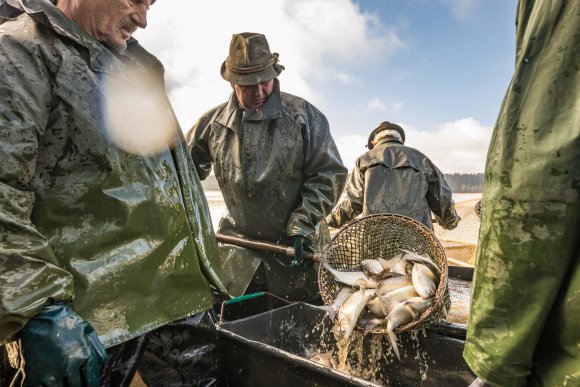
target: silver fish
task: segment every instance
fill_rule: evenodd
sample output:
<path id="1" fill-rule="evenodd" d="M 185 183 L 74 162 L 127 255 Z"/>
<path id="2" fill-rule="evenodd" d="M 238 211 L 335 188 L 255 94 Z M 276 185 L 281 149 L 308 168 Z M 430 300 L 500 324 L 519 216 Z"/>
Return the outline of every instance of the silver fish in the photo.
<path id="1" fill-rule="evenodd" d="M 385 324 L 388 322 L 385 318 L 373 318 L 371 319 L 360 319 L 359 323 L 364 329 L 364 333 L 365 335 L 376 327 L 380 325 Z"/>
<path id="2" fill-rule="evenodd" d="M 416 263 L 421 263 L 427 266 L 432 270 L 438 275 L 440 275 L 441 271 L 437 265 L 430 259 L 405 249 L 400 249 L 405 253 L 403 257 L 406 261 Z"/>
<path id="3" fill-rule="evenodd" d="M 395 306 L 395 307 L 387 317 L 387 333 L 391 342 L 396 357 L 400 360 L 400 355 L 397 343 L 397 339 L 395 333 L 394 335 L 394 330 L 399 327 L 407 324 L 411 322 L 421 314 L 419 313 L 408 304 L 403 302 Z"/>
<path id="4" fill-rule="evenodd" d="M 377 289 L 377 293 L 380 295 L 385 294 L 391 291 L 407 286 L 411 286 L 412 284 L 411 278 L 405 275 L 396 274 L 393 276 L 385 279 L 381 281 Z"/>
<path id="5" fill-rule="evenodd" d="M 321 309 L 325 310 L 332 321 L 335 321 L 336 315 L 340 308 L 353 291 L 352 288 L 347 287 L 343 287 L 339 292 L 335 298 L 332 304 L 319 307 Z"/>
<path id="6" fill-rule="evenodd" d="M 408 299 L 404 301 L 404 305 L 405 304 L 415 310 L 418 314 L 418 316 L 422 315 L 433 302 L 433 298 L 414 297 Z"/>
<path id="7" fill-rule="evenodd" d="M 397 340 L 394 331 L 397 327 L 408 324 L 418 317 L 422 315 L 425 310 L 433 303 L 433 298 L 425 299 L 421 297 L 413 297 L 397 304 L 389 314 L 387 318 L 377 318 L 361 321 L 361 324 L 364 328 L 364 333 L 366 334 L 379 325 L 387 325 L 387 332 L 396 355 L 400 361 L 400 356 L 397 345 Z"/>
<path id="8" fill-rule="evenodd" d="M 401 260 L 398 260 L 391 266 L 390 271 L 401 275 L 410 276 L 412 265 L 412 263 L 404 259 L 399 259 Z"/>
<path id="9" fill-rule="evenodd" d="M 345 272 L 337 270 L 331 267 L 325 259 L 322 262 L 324 268 L 332 274 L 336 281 L 350 286 L 358 286 L 370 289 L 371 288 L 375 289 L 378 285 L 377 281 L 367 276 L 364 272 L 360 271 L 354 272 Z"/>
<path id="10" fill-rule="evenodd" d="M 385 270 L 379 261 L 375 259 L 367 259 L 362 261 L 361 260 L 361 265 L 364 272 L 371 277 L 376 279 L 380 279 L 381 276 Z"/>
<path id="11" fill-rule="evenodd" d="M 384 317 L 388 315 L 394 308 L 398 304 L 410 298 L 419 296 L 415 289 L 412 285 L 396 289 L 384 294 L 379 296 L 372 300 L 373 305 L 372 306 L 377 312 L 380 311 L 380 313 L 374 313 L 378 317 Z"/>
<path id="12" fill-rule="evenodd" d="M 434 297 L 436 290 L 436 280 L 435 275 L 430 268 L 423 264 L 419 263 L 415 263 L 413 266 L 411 276 L 413 285 L 418 293 L 421 297 L 425 298 Z"/>
<path id="13" fill-rule="evenodd" d="M 382 258 L 377 259 L 382 266 L 384 270 L 391 271 L 394 266 L 402 260 L 403 254 L 399 254 L 387 260 Z"/>
<path id="14" fill-rule="evenodd" d="M 385 309 L 383 305 L 383 301 L 381 300 L 380 296 L 375 296 L 368 301 L 366 305 L 367 309 L 375 316 L 380 317 L 385 317 Z"/>
<path id="15" fill-rule="evenodd" d="M 358 319 L 358 317 L 370 298 L 377 292 L 373 289 L 362 289 L 357 291 L 348 297 L 341 307 L 338 313 L 338 328 L 339 334 L 345 341 L 349 338 L 353 331 Z"/>

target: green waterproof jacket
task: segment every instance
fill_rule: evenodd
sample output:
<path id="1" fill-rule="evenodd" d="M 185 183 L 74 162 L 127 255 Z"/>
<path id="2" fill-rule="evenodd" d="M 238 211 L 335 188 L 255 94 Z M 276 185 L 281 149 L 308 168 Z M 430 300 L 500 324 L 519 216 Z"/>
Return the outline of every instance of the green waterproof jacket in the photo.
<path id="1" fill-rule="evenodd" d="M 431 210 L 435 215 L 438 224 L 447 229 L 455 229 L 459 220 L 452 197 L 452 191 L 446 182 L 443 174 L 430 159 L 416 149 L 406 146 L 394 139 L 386 138 L 356 160 L 355 167 L 349 177 L 346 187 L 346 195 L 327 218 L 329 226 L 339 227 L 358 216 L 382 213 L 394 213 L 412 217 L 432 230 Z"/>
<path id="2" fill-rule="evenodd" d="M 25 14 L 0 25 L 0 342 L 5 343 L 16 338 L 22 326 L 46 304 L 52 302 L 71 302 L 74 310 L 93 325 L 105 346 L 117 344 L 167 323 L 210 308 L 212 304 L 210 282 L 223 291 L 216 244 L 206 201 L 183 138 L 164 91 L 163 68 L 157 60 L 133 41 L 124 54 L 114 53 L 70 21 L 50 2 L 42 0 L 19 0 Z M 112 142 L 104 108 L 127 97 L 105 87 L 105 79 L 143 97 L 122 105 L 136 110 L 127 113 L 127 119 L 148 113 L 139 102 L 150 96 L 173 134 L 169 145 L 148 156 L 127 153 Z"/>
<path id="3" fill-rule="evenodd" d="M 514 75 L 503 102 L 492 138 L 487 159 L 482 218 L 472 292 L 472 301 L 464 357 L 471 368 L 486 381 L 499 386 L 521 386 L 528 377 L 527 385 L 556 386 L 580 386 L 580 98 L 580 2 L 567 0 L 521 0 L 518 7 L 516 64 Z"/>
<path id="4" fill-rule="evenodd" d="M 212 165 L 229 213 L 220 222 L 219 232 L 244 236 L 255 239 L 291 244 L 291 237 L 300 235 L 313 240 L 316 225 L 329 213 L 342 191 L 347 174 L 329 129 L 328 121 L 320 111 L 303 99 L 280 91 L 279 82 L 276 78 L 274 90 L 261 108 L 252 111 L 240 109 L 235 93 L 231 94 L 228 102 L 215 107 L 201 117 L 188 134 L 188 143 L 200 177 L 205 178 L 210 172 Z M 283 260 L 267 259 L 269 284 L 276 287 L 278 295 L 286 295 L 289 290 L 299 285 L 288 279 L 283 279 L 284 274 L 304 276 L 299 270 L 286 267 Z M 265 255 L 256 253 L 231 264 L 233 276 L 240 276 L 239 271 L 248 266 L 256 267 Z M 308 280 L 301 278 L 301 285 L 305 281 L 313 284 L 317 292 L 315 272 Z M 274 270 L 282 276 L 274 280 L 271 275 Z M 236 254 L 232 253 L 228 256 L 233 259 Z"/>

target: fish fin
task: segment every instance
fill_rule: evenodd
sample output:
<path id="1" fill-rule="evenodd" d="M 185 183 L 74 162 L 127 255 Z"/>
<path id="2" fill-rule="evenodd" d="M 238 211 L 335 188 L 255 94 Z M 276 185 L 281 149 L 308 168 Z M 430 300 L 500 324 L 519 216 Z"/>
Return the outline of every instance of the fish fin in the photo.
<path id="1" fill-rule="evenodd" d="M 403 274 L 396 272 L 389 271 L 385 271 L 382 273 L 382 277 L 379 279 L 387 279 L 387 278 L 403 276 L 405 274 Z"/>
<path id="2" fill-rule="evenodd" d="M 362 319 L 360 320 L 360 324 L 364 329 L 364 334 L 366 335 L 382 322 L 382 319 L 374 318 L 372 319 Z"/>
<path id="3" fill-rule="evenodd" d="M 326 312 L 326 313 L 331 320 L 332 321 L 334 321 L 336 318 L 337 311 L 330 305 L 323 305 L 325 306 L 320 306 L 317 308 L 321 309 Z"/>
<path id="4" fill-rule="evenodd" d="M 391 342 L 392 347 L 396 356 L 399 361 L 401 360 L 400 357 L 399 349 L 398 348 L 396 335 L 394 334 L 393 330 L 389 329 L 387 329 L 387 331 L 389 338 Z"/>
<path id="5" fill-rule="evenodd" d="M 381 302 L 379 305 L 380 308 L 382 313 L 385 315 L 383 316 L 388 316 L 390 312 L 390 308 L 388 308 L 385 302 Z"/>
<path id="6" fill-rule="evenodd" d="M 360 278 L 353 282 L 353 287 L 358 287 L 363 293 L 367 286 L 367 281 L 361 278 Z"/>

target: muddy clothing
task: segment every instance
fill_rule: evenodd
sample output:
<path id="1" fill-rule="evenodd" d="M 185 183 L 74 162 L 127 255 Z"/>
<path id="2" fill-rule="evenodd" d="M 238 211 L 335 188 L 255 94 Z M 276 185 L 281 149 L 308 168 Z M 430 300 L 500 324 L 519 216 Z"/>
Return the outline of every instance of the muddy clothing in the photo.
<path id="1" fill-rule="evenodd" d="M 231 94 L 229 101 L 214 108 L 202 116 L 188 134 L 188 144 L 200 177 L 205 178 L 210 172 L 212 165 L 229 213 L 220 222 L 219 232 L 292 245 L 292 237 L 300 235 L 310 239 L 314 238 L 315 226 L 333 207 L 343 188 L 347 173 L 330 132 L 326 117 L 311 104 L 300 98 L 280 91 L 277 78 L 274 89 L 262 107 L 253 111 L 240 109 L 235 93 Z M 270 257 L 265 261 L 268 284 L 276 287 L 279 295 L 284 295 L 294 288 L 306 286 L 317 278 L 314 272 L 307 278 L 297 269 L 286 267 L 289 262 L 288 258 L 277 259 Z M 249 256 L 230 266 L 235 271 L 252 266 L 251 273 L 267 255 L 248 252 Z M 221 255 L 224 260 L 234 259 L 241 249 L 234 249 Z M 294 273 L 304 281 L 299 285 L 282 277 Z M 278 281 L 272 281 L 273 272 L 279 273 Z"/>
<path id="2" fill-rule="evenodd" d="M 580 2 L 563 0 L 543 1 L 520 0 L 518 8 L 516 65 L 514 75 L 503 102 L 488 152 L 482 208 L 482 219 L 473 285 L 471 310 L 464 356 L 470 367 L 487 382 L 500 386 L 521 386 L 528 376 L 530 385 L 555 386 L 580 386 L 580 199 L 580 87 Z"/>
<path id="3" fill-rule="evenodd" d="M 438 224 L 447 229 L 455 228 L 459 220 L 452 198 L 452 191 L 446 182 L 443 173 L 422 153 L 391 138 L 386 138 L 356 160 L 355 167 L 349 177 L 346 187 L 346 195 L 327 218 L 329 226 L 339 227 L 358 216 L 382 213 L 394 213 L 412 217 L 432 230 L 431 210 L 435 215 Z"/>
<path id="4" fill-rule="evenodd" d="M 94 327 L 104 345 L 109 347 L 168 323 L 210 308 L 212 304 L 210 280 L 222 290 L 217 252 L 208 206 L 165 92 L 162 65 L 133 40 L 125 54 L 114 53 L 74 24 L 47 0 L 20 0 L 26 13 L 0 25 L 0 207 L 0 344 L 15 339 L 20 329 L 48 302 L 71 301 L 73 309 Z M 126 153 L 110 141 L 101 110 L 117 96 L 108 93 L 102 80 L 106 77 L 155 98 L 162 113 L 174 126 L 174 145 L 148 157 Z"/>

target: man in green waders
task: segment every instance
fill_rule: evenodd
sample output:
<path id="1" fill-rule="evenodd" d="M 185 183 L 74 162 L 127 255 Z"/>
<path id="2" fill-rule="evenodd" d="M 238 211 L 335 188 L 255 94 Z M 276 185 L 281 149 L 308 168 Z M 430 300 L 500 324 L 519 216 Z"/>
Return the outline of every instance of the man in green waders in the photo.
<path id="1" fill-rule="evenodd" d="M 472 293 L 472 302 L 464 358 L 479 378 L 472 385 L 523 386 L 580 386 L 580 197 L 580 2 L 565 0 L 521 0 L 518 5 L 516 66 L 514 75 L 502 105 L 488 153 L 480 235 Z"/>
<path id="2" fill-rule="evenodd" d="M 188 367 L 196 368 L 186 344 L 196 349 L 199 314 L 212 308 L 212 286 L 225 292 L 207 203 L 180 130 L 164 90 L 163 66 L 131 37 L 132 32 L 147 25 L 147 11 L 154 0 L 131 1 L 121 0 L 0 0 L 0 344 L 8 346 L 12 365 L 18 369 L 13 385 L 36 386 L 128 386 L 144 348 L 160 364 L 169 357 L 183 361 L 173 371 L 182 377 L 169 380 L 157 375 L 148 385 L 175 385 L 197 383 L 193 377 L 183 378 Z M 160 341 L 172 350 L 164 354 L 148 345 Z M 11 383 L 5 377 L 6 367 L 0 367 L 0 383 Z M 196 375 L 202 377 L 210 365 Z"/>
<path id="3" fill-rule="evenodd" d="M 221 76 L 231 84 L 233 91 L 228 101 L 206 112 L 192 128 L 187 137 L 193 159 L 201 179 L 207 177 L 213 168 L 229 213 L 221 221 L 217 232 L 294 246 L 296 253 L 291 265 L 287 258 L 228 245 L 223 245 L 219 252 L 225 268 L 231 279 L 227 284 L 232 296 L 256 290 L 265 290 L 290 300 L 310 301 L 318 297 L 317 274 L 310 262 L 305 262 L 301 255 L 304 250 L 312 250 L 316 226 L 330 211 L 341 194 L 347 174 L 329 130 L 328 121 L 318 109 L 304 99 L 280 91 L 280 83 L 277 78 L 284 68 L 278 62 L 278 53 L 271 53 L 265 36 L 257 33 L 233 34 L 228 55 L 221 68 Z"/>

